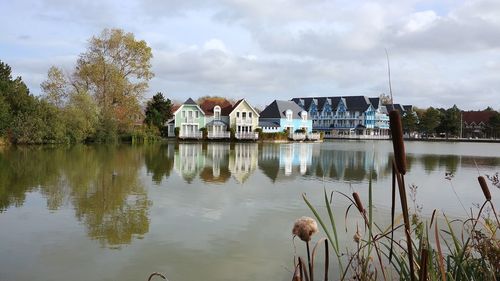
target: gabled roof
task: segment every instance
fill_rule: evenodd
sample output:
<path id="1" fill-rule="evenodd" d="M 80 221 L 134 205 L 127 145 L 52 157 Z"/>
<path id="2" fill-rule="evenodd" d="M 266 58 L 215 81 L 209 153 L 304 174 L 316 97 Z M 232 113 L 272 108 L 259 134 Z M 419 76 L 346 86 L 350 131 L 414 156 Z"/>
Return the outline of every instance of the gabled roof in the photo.
<path id="1" fill-rule="evenodd" d="M 470 124 L 474 121 L 477 125 L 481 122 L 486 123 L 488 123 L 491 117 L 495 115 L 495 111 L 465 111 L 463 112 L 462 113 L 462 118 L 463 122 Z"/>
<path id="2" fill-rule="evenodd" d="M 195 105 L 204 115 L 205 113 L 201 108 L 193 99 L 189 98 L 181 105 L 179 105 L 179 107 L 177 109 L 173 110 L 173 114 L 175 115 L 179 109 L 183 107 L 185 105 Z"/>
<path id="3" fill-rule="evenodd" d="M 229 115 L 225 112 L 232 110 L 232 105 L 229 101 L 225 99 L 216 101 L 208 99 L 206 99 L 200 104 L 200 108 L 204 111 L 207 116 L 211 116 L 214 115 L 214 110 L 215 106 L 220 106 L 221 108 L 221 115 Z"/>
<path id="4" fill-rule="evenodd" d="M 334 110 L 338 107 L 339 102 L 342 100 L 346 106 L 349 111 L 358 111 L 365 112 L 371 104 L 373 108 L 377 109 L 379 105 L 379 98 L 369 98 L 365 96 L 336 96 L 332 97 L 317 97 L 295 98 L 291 100 L 300 105 L 301 99 L 304 103 L 304 110 L 309 111 L 312 103 L 316 101 L 318 111 L 322 111 L 327 103 L 327 99 L 331 100 L 331 105 Z"/>
<path id="5" fill-rule="evenodd" d="M 261 118 L 286 118 L 286 110 L 292 110 L 292 119 L 301 119 L 300 113 L 305 110 L 293 101 L 275 100 L 262 111 L 260 115 Z"/>
<path id="6" fill-rule="evenodd" d="M 189 105 L 197 105 L 197 104 L 192 98 L 188 98 L 184 103 L 184 104 Z"/>
<path id="7" fill-rule="evenodd" d="M 371 104 L 367 97 L 365 96 L 346 96 L 348 97 L 344 97 L 346 102 L 347 109 L 350 111 L 358 111 L 362 112 L 366 111 Z"/>
<path id="8" fill-rule="evenodd" d="M 374 98 L 369 98 L 369 100 L 374 109 L 377 110 L 379 108 L 380 102 L 380 98 L 378 97 Z"/>
<path id="9" fill-rule="evenodd" d="M 244 99 L 240 99 L 235 103 L 227 114 L 222 114 L 224 115 L 228 115 L 234 111 L 241 103 L 246 102 L 247 104 L 252 110 L 256 115 L 254 116 L 258 117 L 260 116 L 259 112 L 258 112 Z"/>

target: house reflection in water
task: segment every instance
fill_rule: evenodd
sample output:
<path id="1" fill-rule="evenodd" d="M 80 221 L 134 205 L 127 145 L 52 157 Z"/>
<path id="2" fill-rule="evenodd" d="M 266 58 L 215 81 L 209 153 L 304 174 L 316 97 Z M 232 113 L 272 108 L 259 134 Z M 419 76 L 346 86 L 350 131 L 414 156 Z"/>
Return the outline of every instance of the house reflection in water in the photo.
<path id="1" fill-rule="evenodd" d="M 186 182 L 191 183 L 195 178 L 198 173 L 205 165 L 205 157 L 202 153 L 202 143 L 180 143 L 175 155 L 174 160 L 174 169 L 183 177 Z"/>
<path id="2" fill-rule="evenodd" d="M 227 182 L 231 175 L 231 173 L 229 170 L 229 161 L 230 143 L 210 143 L 207 145 L 205 166 L 202 170 L 200 174 L 200 178 L 205 182 L 210 183 L 222 183 Z"/>
<path id="3" fill-rule="evenodd" d="M 284 168 L 284 172 L 287 176 L 291 175 L 293 171 L 293 167 L 298 167 L 299 174 L 304 175 L 307 171 L 307 167 L 311 165 L 312 159 L 312 144 L 308 143 L 303 143 L 299 144 L 285 144 L 281 145 L 280 150 L 280 155 L 279 160 L 280 168 Z"/>
<path id="4" fill-rule="evenodd" d="M 370 176 L 370 171 L 373 167 L 372 179 L 376 180 L 380 176 L 384 177 L 390 174 L 389 157 L 381 157 L 371 151 L 359 150 L 342 150 L 326 149 L 321 144 L 307 143 L 267 144 L 247 143 L 180 143 L 174 157 L 174 169 L 183 177 L 186 182 L 191 183 L 198 175 L 203 182 L 222 184 L 228 181 L 232 176 L 239 184 L 247 181 L 257 167 L 273 182 L 293 180 L 300 176 L 322 178 L 340 181 L 351 181 L 358 182 L 368 180 Z"/>
<path id="5" fill-rule="evenodd" d="M 258 144 L 254 143 L 236 143 L 233 150 L 231 151 L 229 159 L 229 169 L 238 183 L 244 183 L 249 177 L 256 169 L 258 161 Z"/>

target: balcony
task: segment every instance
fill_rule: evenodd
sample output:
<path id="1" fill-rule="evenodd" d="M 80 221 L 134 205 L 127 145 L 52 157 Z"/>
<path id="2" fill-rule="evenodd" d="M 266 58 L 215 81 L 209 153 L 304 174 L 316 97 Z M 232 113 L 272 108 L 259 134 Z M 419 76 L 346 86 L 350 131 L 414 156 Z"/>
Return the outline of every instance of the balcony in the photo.
<path id="1" fill-rule="evenodd" d="M 259 134 L 254 132 L 236 132 L 235 137 L 236 139 L 241 140 L 258 140 L 259 136 Z"/>
<path id="2" fill-rule="evenodd" d="M 196 131 L 198 132 L 180 132 L 179 137 L 179 138 L 184 139 L 201 139 L 202 137 L 202 132 Z"/>
<path id="3" fill-rule="evenodd" d="M 185 117 L 184 120 L 183 124 L 184 123 L 196 123 L 198 122 L 198 118 L 190 117 Z"/>
<path id="4" fill-rule="evenodd" d="M 236 125 L 252 125 L 252 118 L 236 118 Z"/>
<path id="5" fill-rule="evenodd" d="M 210 139 L 229 139 L 230 137 L 230 132 L 224 131 L 220 132 L 208 131 L 207 138 Z"/>

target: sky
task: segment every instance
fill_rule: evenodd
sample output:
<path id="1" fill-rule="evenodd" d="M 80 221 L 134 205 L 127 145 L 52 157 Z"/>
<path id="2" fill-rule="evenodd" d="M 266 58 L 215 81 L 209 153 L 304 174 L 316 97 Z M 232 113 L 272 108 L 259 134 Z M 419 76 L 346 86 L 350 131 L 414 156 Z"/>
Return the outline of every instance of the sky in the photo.
<path id="1" fill-rule="evenodd" d="M 435 1 L 391 0 L 360 1 L 352 0 L 124 0 L 49 0 L 17 1 L 0 0 L 0 26 L 0 59 L 11 66 L 15 76 L 21 76 L 33 94 L 41 94 L 40 83 L 46 78 L 49 67 L 53 65 L 60 67 L 67 73 L 71 73 L 80 54 L 86 51 L 90 37 L 98 35 L 105 28 L 119 28 L 134 34 L 137 40 L 145 40 L 153 51 L 152 68 L 155 75 L 144 98 L 149 98 L 158 91 L 176 101 L 208 95 L 218 95 L 233 99 L 245 98 L 258 107 L 263 107 L 276 99 L 290 99 L 296 97 L 356 95 L 376 96 L 389 92 L 386 49 L 389 54 L 394 102 L 425 108 L 431 106 L 448 108 L 455 104 L 465 110 L 478 110 L 490 106 L 500 110 L 500 0 L 478 0 L 470 1 L 448 0 Z"/>

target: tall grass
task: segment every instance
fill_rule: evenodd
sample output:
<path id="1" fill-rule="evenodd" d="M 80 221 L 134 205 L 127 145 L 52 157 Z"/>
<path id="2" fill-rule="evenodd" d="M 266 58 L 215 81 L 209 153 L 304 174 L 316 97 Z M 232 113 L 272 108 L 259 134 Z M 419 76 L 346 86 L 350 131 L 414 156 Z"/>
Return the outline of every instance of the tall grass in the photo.
<path id="1" fill-rule="evenodd" d="M 500 223 L 487 182 L 483 176 L 477 178 L 485 200 L 475 215 L 472 209 L 465 220 L 452 220 L 435 209 L 429 221 L 424 221 L 417 213 L 410 215 L 405 183 L 406 165 L 406 157 L 399 111 L 391 111 L 390 120 L 394 154 L 392 164 L 391 224 L 384 228 L 377 224 L 373 219 L 372 179 L 369 180 L 367 210 L 358 193 L 354 192 L 351 196 L 337 191 L 329 193 L 324 189 L 324 203 L 327 215 L 322 217 L 304 193 L 303 198 L 327 237 L 318 241 L 312 253 L 307 253 L 310 266 L 306 266 L 302 257 L 296 258 L 293 280 L 314 280 L 314 262 L 317 246 L 325 244 L 325 273 L 322 280 L 328 280 L 329 262 L 337 263 L 337 271 L 330 275 L 336 280 L 439 280 L 443 281 L 450 280 L 496 280 L 500 278 Z M 344 216 L 347 223 L 349 211 L 353 210 L 360 216 L 363 226 L 361 230 L 357 225 L 352 247 L 342 248 L 339 241 L 342 234 L 338 228 L 338 216 L 332 211 L 333 197 L 334 193 L 346 198 L 349 203 Z M 398 193 L 402 214 L 396 215 L 396 193 Z M 333 250 L 333 254 L 328 253 L 328 244 Z M 441 228 L 439 222 L 444 223 Z M 395 239 L 399 236 L 405 238 Z"/>

